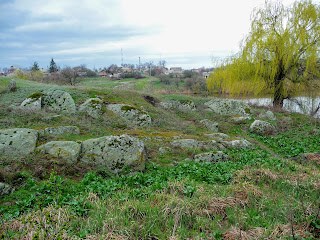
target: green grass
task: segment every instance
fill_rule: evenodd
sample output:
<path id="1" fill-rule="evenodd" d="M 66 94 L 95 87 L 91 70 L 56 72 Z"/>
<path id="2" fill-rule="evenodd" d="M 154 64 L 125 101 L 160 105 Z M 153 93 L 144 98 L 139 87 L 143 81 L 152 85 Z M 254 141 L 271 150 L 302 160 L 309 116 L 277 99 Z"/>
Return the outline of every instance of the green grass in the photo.
<path id="1" fill-rule="evenodd" d="M 32 235 L 33 239 L 91 239 L 238 239 L 240 235 L 249 239 L 292 239 L 292 227 L 297 239 L 320 239 L 319 201 L 320 197 L 320 163 L 316 161 L 297 162 L 284 159 L 308 152 L 320 152 L 319 120 L 298 114 L 276 113 L 278 120 L 274 122 L 279 131 L 276 135 L 261 136 L 250 133 L 248 129 L 253 120 L 235 124 L 230 118 L 216 115 L 207 111 L 204 104 L 209 98 L 168 93 L 181 91 L 184 85 L 179 85 L 179 90 L 173 85 L 165 86 L 156 78 L 152 77 L 138 80 L 130 79 L 115 81 L 99 78 L 82 80 L 77 87 L 63 86 L 53 86 L 69 91 L 78 106 L 90 97 L 100 97 L 105 104 L 118 103 L 129 104 L 150 113 L 153 123 L 147 128 L 130 126 L 127 122 L 105 108 L 104 115 L 98 119 L 92 119 L 84 114 L 64 115 L 57 119 L 48 122 L 42 118 L 57 113 L 45 112 L 34 112 L 9 109 L 10 104 L 18 105 L 30 94 L 53 87 L 52 85 L 17 79 L 18 90 L 13 93 L 0 93 L 0 129 L 19 127 L 41 129 L 46 127 L 74 125 L 79 127 L 80 135 L 65 134 L 57 136 L 45 136 L 40 138 L 38 145 L 49 141 L 62 140 L 79 141 L 103 136 L 127 134 L 142 139 L 145 143 L 149 157 L 144 172 L 133 173 L 128 169 L 120 175 L 110 175 L 105 169 L 97 169 L 89 164 L 81 163 L 70 165 L 59 159 L 54 159 L 46 155 L 33 154 L 19 159 L 10 159 L 0 155 L 0 181 L 13 185 L 17 189 L 13 194 L 0 198 L 0 239 L 18 239 Z M 231 150 L 224 150 L 230 157 L 230 161 L 215 164 L 184 161 L 195 153 L 202 153 L 204 149 L 187 149 L 173 148 L 170 144 L 176 137 L 209 140 L 204 134 L 211 133 L 198 122 L 205 118 L 218 122 L 220 131 L 229 134 L 232 138 L 239 137 L 254 139 L 261 147 L 257 145 L 253 149 Z M 184 112 L 177 110 L 166 110 L 157 105 L 153 106 L 143 97 L 147 94 L 161 101 L 175 100 L 182 101 L 191 100 L 197 105 L 197 111 Z M 124 90 L 113 88 L 125 81 L 131 82 L 130 89 Z M 11 78 L 0 78 L 0 87 L 6 88 Z M 163 154 L 158 152 L 160 147 L 168 148 L 169 152 Z M 262 109 L 254 109 L 255 115 L 266 110 Z M 293 120 L 288 122 L 285 117 L 289 117 Z"/>

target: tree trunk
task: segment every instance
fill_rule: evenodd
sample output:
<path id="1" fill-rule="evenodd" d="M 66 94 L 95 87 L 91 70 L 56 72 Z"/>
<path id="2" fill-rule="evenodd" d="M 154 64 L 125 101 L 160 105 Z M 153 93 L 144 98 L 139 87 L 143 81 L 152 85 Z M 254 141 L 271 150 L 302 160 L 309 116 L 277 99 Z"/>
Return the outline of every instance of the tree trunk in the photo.
<path id="1" fill-rule="evenodd" d="M 273 103 L 273 107 L 282 108 L 283 106 L 283 102 L 285 98 L 284 96 L 283 81 L 281 80 L 276 80 L 275 87 Z"/>
<path id="2" fill-rule="evenodd" d="M 279 70 L 276 75 L 275 77 L 274 84 L 274 92 L 273 107 L 283 108 L 283 102 L 285 98 L 284 93 L 284 88 L 283 83 L 284 85 L 285 74 L 283 70 L 282 64 L 280 62 Z"/>

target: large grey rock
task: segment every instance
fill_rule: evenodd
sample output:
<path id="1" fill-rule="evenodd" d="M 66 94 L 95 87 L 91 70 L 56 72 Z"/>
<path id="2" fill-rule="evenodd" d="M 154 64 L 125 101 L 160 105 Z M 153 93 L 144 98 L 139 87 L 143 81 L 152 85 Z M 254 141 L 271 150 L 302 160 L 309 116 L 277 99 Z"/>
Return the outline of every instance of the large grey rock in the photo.
<path id="1" fill-rule="evenodd" d="M 259 116 L 259 118 L 263 119 L 272 120 L 272 121 L 276 120 L 276 118 L 273 112 L 269 110 L 267 112 L 263 113 L 262 112 Z"/>
<path id="2" fill-rule="evenodd" d="M 248 120 L 251 120 L 251 116 L 235 116 L 231 118 L 232 121 L 238 123 L 243 123 Z"/>
<path id="3" fill-rule="evenodd" d="M 225 140 L 221 142 L 224 147 L 225 145 L 225 147 L 230 149 L 231 148 L 237 149 L 250 148 L 252 147 L 252 144 L 248 141 L 244 139 L 239 139 L 235 140 Z"/>
<path id="4" fill-rule="evenodd" d="M 161 102 L 160 105 L 162 107 L 165 109 L 176 109 L 178 110 L 187 112 L 188 111 L 195 111 L 196 109 L 196 107 L 193 101 L 189 100 L 182 101 L 181 99 L 180 101 L 174 100 L 170 100 L 172 101 Z"/>
<path id="5" fill-rule="evenodd" d="M 41 110 L 42 100 L 42 93 L 38 92 L 40 93 L 34 93 L 27 98 L 21 103 L 20 108 L 23 109 L 37 110 Z"/>
<path id="6" fill-rule="evenodd" d="M 16 128 L 14 129 L 10 129 L 0 130 L 0 155 L 14 157 L 19 157 L 26 156 L 34 151 L 35 149 L 38 137 L 38 133 L 36 130 L 23 128 Z"/>
<path id="7" fill-rule="evenodd" d="M 174 147 L 178 147 L 184 149 L 189 149 L 191 148 L 196 149 L 215 150 L 220 150 L 221 148 L 220 144 L 213 140 L 209 141 L 198 141 L 194 139 L 179 139 L 181 140 L 176 140 L 171 143 L 172 146 Z"/>
<path id="8" fill-rule="evenodd" d="M 61 118 L 62 115 L 48 115 L 50 116 L 43 117 L 42 120 L 43 121 L 49 122 L 55 120 L 59 118 Z"/>
<path id="9" fill-rule="evenodd" d="M 14 188 L 7 184 L 0 182 L 0 196 L 3 196 L 12 194 L 15 190 Z"/>
<path id="10" fill-rule="evenodd" d="M 13 79 L 11 79 L 7 88 L 7 92 L 12 92 L 16 91 L 16 81 Z"/>
<path id="11" fill-rule="evenodd" d="M 78 127 L 76 126 L 59 126 L 55 127 L 49 127 L 44 129 L 44 134 L 55 135 L 63 134 L 67 133 L 72 134 L 80 134 L 80 131 Z"/>
<path id="12" fill-rule="evenodd" d="M 275 127 L 269 123 L 265 121 L 259 120 L 255 120 L 251 125 L 249 129 L 252 132 L 261 135 L 273 134 L 275 131 Z"/>
<path id="13" fill-rule="evenodd" d="M 229 159 L 229 156 L 221 151 L 213 151 L 211 152 L 203 153 L 195 155 L 194 160 L 197 162 L 208 162 L 215 163 L 219 162 L 226 161 Z"/>
<path id="14" fill-rule="evenodd" d="M 194 139 L 179 139 L 181 140 L 176 140 L 171 143 L 171 144 L 173 147 L 186 148 L 197 148 L 199 145 L 199 141 L 198 141 Z"/>
<path id="15" fill-rule="evenodd" d="M 204 119 L 199 122 L 202 124 L 208 129 L 212 131 L 218 131 L 218 124 L 217 122 L 213 122 L 213 121 L 206 119 Z"/>
<path id="16" fill-rule="evenodd" d="M 205 136 L 207 136 L 211 138 L 219 140 L 228 139 L 231 137 L 223 133 L 212 133 L 210 134 L 205 134 Z"/>
<path id="17" fill-rule="evenodd" d="M 42 107 L 49 110 L 58 112 L 69 113 L 75 113 L 76 109 L 74 101 L 70 94 L 68 92 L 56 89 L 52 89 L 52 90 L 45 91 L 42 96 Z"/>
<path id="18" fill-rule="evenodd" d="M 147 126 L 151 124 L 151 118 L 146 112 L 142 110 L 137 108 L 130 105 L 122 104 L 109 104 L 107 107 L 108 109 L 112 111 L 116 114 L 120 116 L 129 122 L 135 125 L 142 126 Z"/>
<path id="19" fill-rule="evenodd" d="M 112 173 L 118 173 L 124 170 L 126 166 L 136 171 L 144 170 L 145 166 L 146 155 L 144 143 L 138 139 L 131 137 L 127 135 L 122 135 L 120 136 L 107 136 L 95 139 L 90 139 L 82 142 L 82 152 L 80 157 L 80 161 L 93 164 L 99 167 L 103 167 Z"/>
<path id="20" fill-rule="evenodd" d="M 217 114 L 228 116 L 237 116 L 235 115 L 243 116 L 247 116 L 252 113 L 248 104 L 240 100 L 226 99 L 215 98 L 204 104 L 213 112 Z"/>
<path id="21" fill-rule="evenodd" d="M 91 99 L 87 99 L 84 103 L 79 106 L 79 112 L 84 112 L 86 113 L 93 118 L 99 118 L 102 114 L 102 100 L 98 98 L 89 98 Z"/>
<path id="22" fill-rule="evenodd" d="M 54 157 L 63 159 L 67 161 L 69 163 L 76 163 L 80 153 L 81 148 L 81 144 L 78 143 L 73 141 L 53 141 L 42 145 L 37 148 L 37 151 L 47 154 L 48 154 Z"/>

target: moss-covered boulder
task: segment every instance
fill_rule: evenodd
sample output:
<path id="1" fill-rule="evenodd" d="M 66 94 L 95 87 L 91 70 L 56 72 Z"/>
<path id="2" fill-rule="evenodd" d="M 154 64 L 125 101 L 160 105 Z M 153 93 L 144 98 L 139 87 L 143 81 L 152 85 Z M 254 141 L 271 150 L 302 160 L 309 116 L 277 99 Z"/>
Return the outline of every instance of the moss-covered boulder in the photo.
<path id="1" fill-rule="evenodd" d="M 144 143 L 138 139 L 131 137 L 127 135 L 123 135 L 119 136 L 105 136 L 100 138 L 94 139 L 90 139 L 82 142 L 82 151 L 80 161 L 92 164 L 98 167 L 106 168 L 109 172 L 114 173 L 118 173 L 123 171 L 127 167 L 135 171 L 140 171 L 145 169 L 146 152 Z"/>
<path id="2" fill-rule="evenodd" d="M 138 108 L 125 104 L 108 104 L 107 108 L 112 111 L 116 114 L 123 118 L 128 122 L 134 125 L 141 126 L 146 126 L 150 125 L 152 121 L 150 115 L 146 112 Z"/>
<path id="3" fill-rule="evenodd" d="M 33 152 L 35 150 L 38 137 L 38 133 L 36 130 L 23 128 L 16 128 L 12 129 L 8 129 L 0 130 L 0 156 L 21 157 L 26 156 Z"/>
<path id="4" fill-rule="evenodd" d="M 255 120 L 251 125 L 249 129 L 252 132 L 261 135 L 267 135 L 275 133 L 276 130 L 275 127 L 268 122 L 260 120 Z"/>
<path id="5" fill-rule="evenodd" d="M 162 102 L 161 101 L 160 106 L 165 109 L 176 110 L 187 112 L 190 111 L 194 111 L 196 110 L 196 106 L 193 101 L 189 100 L 179 100 L 181 101 L 175 100 L 169 100 L 171 101 Z"/>
<path id="6" fill-rule="evenodd" d="M 213 131 L 217 132 L 218 130 L 218 123 L 207 119 L 204 119 L 199 122 L 208 129 L 212 131 Z"/>
<path id="7" fill-rule="evenodd" d="M 84 112 L 93 118 L 99 118 L 102 114 L 102 100 L 98 98 L 89 98 L 91 99 L 87 99 L 84 103 L 79 106 L 79 112 Z"/>
<path id="8" fill-rule="evenodd" d="M 42 153 L 51 155 L 52 157 L 64 159 L 67 162 L 72 164 L 77 162 L 80 152 L 81 148 L 81 144 L 78 143 L 73 141 L 53 141 L 42 145 L 37 148 L 37 152 L 38 151 Z"/>
<path id="9" fill-rule="evenodd" d="M 44 92 L 43 91 L 42 98 L 42 107 L 45 109 L 52 111 L 58 112 L 62 112 L 68 114 L 77 112 L 76 111 L 75 102 L 71 96 L 68 92 L 56 89 L 51 89 Z"/>
<path id="10" fill-rule="evenodd" d="M 221 115 L 230 116 L 234 116 L 238 115 L 243 116 L 248 116 L 251 114 L 251 110 L 248 104 L 240 100 L 228 99 L 215 98 L 205 103 L 209 110 L 217 114 Z"/>
<path id="11" fill-rule="evenodd" d="M 197 162 L 206 162 L 215 163 L 229 160 L 229 156 L 221 151 L 210 151 L 212 152 L 203 153 L 195 155 L 194 160 Z"/>
<path id="12" fill-rule="evenodd" d="M 42 94 L 41 92 L 37 92 L 35 93 L 34 93 L 29 96 L 20 104 L 20 108 L 23 109 L 37 110 L 41 110 L 42 100 Z"/>

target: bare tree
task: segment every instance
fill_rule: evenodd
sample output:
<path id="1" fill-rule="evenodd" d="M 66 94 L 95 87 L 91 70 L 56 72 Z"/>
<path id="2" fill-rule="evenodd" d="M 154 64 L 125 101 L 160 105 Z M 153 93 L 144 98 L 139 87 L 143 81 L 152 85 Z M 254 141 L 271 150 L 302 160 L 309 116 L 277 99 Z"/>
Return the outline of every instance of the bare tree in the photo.
<path id="1" fill-rule="evenodd" d="M 73 86 L 75 85 L 76 81 L 79 76 L 76 70 L 69 67 L 65 67 L 61 72 L 61 73 L 64 78 L 66 82 L 67 83 Z"/>

